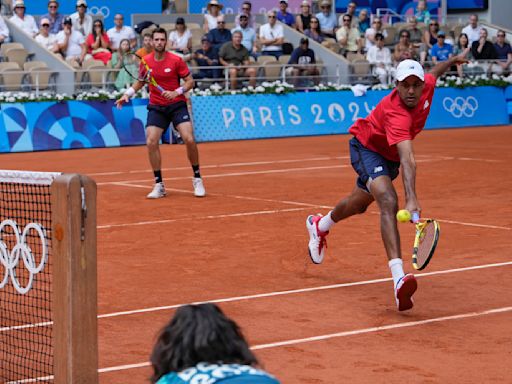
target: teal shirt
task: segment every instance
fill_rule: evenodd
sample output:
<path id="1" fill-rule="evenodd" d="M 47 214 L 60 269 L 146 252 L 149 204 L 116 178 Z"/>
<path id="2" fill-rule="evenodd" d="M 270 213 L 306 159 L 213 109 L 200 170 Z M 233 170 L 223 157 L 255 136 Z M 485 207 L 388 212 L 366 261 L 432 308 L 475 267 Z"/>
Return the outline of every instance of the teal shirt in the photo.
<path id="1" fill-rule="evenodd" d="M 245 365 L 233 364 L 218 364 L 200 363 L 195 366 L 177 373 L 173 372 L 165 375 L 158 380 L 157 384 L 213 384 L 222 381 L 222 384 L 279 384 L 279 381 L 269 374 L 263 371 L 253 367 Z"/>

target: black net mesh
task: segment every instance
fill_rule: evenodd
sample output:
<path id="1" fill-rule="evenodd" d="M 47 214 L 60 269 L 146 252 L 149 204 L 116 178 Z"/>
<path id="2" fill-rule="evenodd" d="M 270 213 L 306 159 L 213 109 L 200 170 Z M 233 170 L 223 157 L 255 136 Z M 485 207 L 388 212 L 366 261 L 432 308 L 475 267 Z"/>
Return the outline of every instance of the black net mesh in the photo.
<path id="1" fill-rule="evenodd" d="M 47 377 L 53 375 L 52 304 L 52 260 L 50 180 L 44 182 L 40 180 L 32 184 L 27 176 L 18 181 L 3 177 L 0 170 L 0 379 L 0 383 L 18 382 L 53 381 Z"/>

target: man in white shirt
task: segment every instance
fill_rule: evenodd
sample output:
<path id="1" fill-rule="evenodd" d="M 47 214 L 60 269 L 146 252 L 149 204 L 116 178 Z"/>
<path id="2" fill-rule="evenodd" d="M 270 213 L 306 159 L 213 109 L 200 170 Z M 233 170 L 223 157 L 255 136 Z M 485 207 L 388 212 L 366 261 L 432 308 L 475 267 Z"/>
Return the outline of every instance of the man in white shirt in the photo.
<path id="1" fill-rule="evenodd" d="M 70 17 L 66 17 L 63 22 L 63 30 L 57 34 L 57 40 L 58 48 L 60 52 L 64 57 L 66 61 L 75 62 L 80 65 L 81 65 L 84 60 L 86 53 L 85 37 L 79 32 L 72 29 L 72 22 Z"/>
<path id="2" fill-rule="evenodd" d="M 30 15 L 25 14 L 26 7 L 23 0 L 16 0 L 14 6 L 14 15 L 10 19 L 11 23 L 12 22 L 26 33 L 34 38 L 38 31 L 37 25 L 34 18 Z"/>
<path id="3" fill-rule="evenodd" d="M 474 41 L 478 41 L 480 37 L 480 31 L 482 27 L 478 24 L 478 15 L 474 14 L 472 14 L 469 18 L 469 24 L 465 27 L 462 29 L 462 33 L 465 33 L 468 37 L 469 42 L 469 46 L 471 46 Z"/>
<path id="4" fill-rule="evenodd" d="M 56 35 L 49 33 L 50 26 L 50 22 L 48 18 L 42 18 L 40 21 L 40 30 L 39 34 L 35 36 L 35 41 L 50 51 L 55 53 L 59 52 L 58 45 L 55 43 L 57 42 Z"/>
<path id="5" fill-rule="evenodd" d="M 373 74 L 377 76 L 382 84 L 388 84 L 388 74 L 392 69 L 392 63 L 391 54 L 390 50 L 386 47 L 384 47 L 384 37 L 382 33 L 377 33 L 375 36 L 375 40 L 376 44 L 369 49 L 367 53 L 367 59 L 369 63 L 373 65 Z"/>
<path id="6" fill-rule="evenodd" d="M 4 20 L 3 16 L 0 16 L 0 44 L 5 42 L 9 42 L 10 40 L 10 32 Z"/>
<path id="7" fill-rule="evenodd" d="M 135 32 L 131 27 L 123 25 L 124 21 L 124 17 L 120 14 L 116 14 L 114 18 L 115 27 L 108 30 L 107 33 L 111 43 L 111 50 L 116 52 L 119 47 L 120 42 L 124 39 L 129 39 L 130 43 L 132 49 L 136 47 L 137 42 Z"/>
<path id="8" fill-rule="evenodd" d="M 283 27 L 279 24 L 277 24 L 277 12 L 272 10 L 267 13 L 268 23 L 261 26 L 259 34 L 260 41 L 262 45 L 262 55 L 269 55 L 274 56 L 278 58 L 283 54 L 282 47 L 284 40 L 284 34 Z"/>
<path id="9" fill-rule="evenodd" d="M 376 42 L 375 37 L 377 33 L 381 33 L 386 39 L 387 35 L 387 31 L 383 30 L 382 25 L 382 21 L 379 17 L 374 18 L 374 19 L 372 23 L 372 27 L 367 29 L 365 33 L 365 40 L 366 38 L 365 49 L 367 53 L 371 47 L 374 46 Z"/>
<path id="10" fill-rule="evenodd" d="M 78 0 L 76 3 L 76 10 L 78 11 L 70 15 L 73 25 L 73 29 L 78 31 L 86 37 L 92 32 L 93 20 L 91 15 L 87 14 L 87 4 L 86 0 Z"/>

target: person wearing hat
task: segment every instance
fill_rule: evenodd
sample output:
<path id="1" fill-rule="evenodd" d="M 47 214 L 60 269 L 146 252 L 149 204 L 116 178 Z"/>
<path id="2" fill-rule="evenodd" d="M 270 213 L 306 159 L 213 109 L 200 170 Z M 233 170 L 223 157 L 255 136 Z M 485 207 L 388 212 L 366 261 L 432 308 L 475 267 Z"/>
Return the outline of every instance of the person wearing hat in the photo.
<path id="1" fill-rule="evenodd" d="M 251 13 L 252 9 L 252 5 L 251 1 L 243 1 L 241 5 L 240 14 L 236 16 L 235 21 L 236 26 L 240 26 L 239 17 L 242 13 L 243 14 L 247 15 L 248 19 L 248 26 L 256 31 L 256 27 L 254 18 Z"/>
<path id="2" fill-rule="evenodd" d="M 310 29 L 310 23 L 312 15 L 311 10 L 311 8 L 308 0 L 304 0 L 301 4 L 301 13 L 296 16 L 296 20 L 295 22 L 296 28 L 299 32 L 303 33 L 307 30 Z"/>
<path id="3" fill-rule="evenodd" d="M 85 36 L 88 36 L 92 31 L 93 24 L 93 20 L 91 15 L 87 14 L 87 8 L 88 6 L 86 0 L 78 0 L 76 3 L 76 12 L 72 13 L 70 16 L 72 20 L 73 24 L 73 28 L 81 33 Z"/>
<path id="4" fill-rule="evenodd" d="M 26 33 L 32 37 L 35 37 L 39 31 L 34 17 L 25 13 L 26 9 L 25 4 L 23 0 L 16 0 L 14 4 L 14 15 L 10 19 L 11 22 L 21 29 Z"/>
<path id="5" fill-rule="evenodd" d="M 416 164 L 412 141 L 423 129 L 431 109 L 435 88 L 436 80 L 454 65 L 468 62 L 463 54 L 438 63 L 426 75 L 420 63 L 413 60 L 403 60 L 396 69 L 396 76 L 395 88 L 377 104 L 367 117 L 358 119 L 348 131 L 354 136 L 349 141 L 351 163 L 358 176 L 355 187 L 349 195 L 343 199 L 325 216 L 318 214 L 309 216 L 305 222 L 310 238 L 308 246 L 311 260 L 319 265 L 325 257 L 326 239 L 330 230 L 335 224 L 354 215 L 364 213 L 375 200 L 380 213 L 380 230 L 393 282 L 395 302 L 399 311 L 411 309 L 414 303 L 412 297 L 418 287 L 414 275 L 404 273 L 396 214 L 399 206 L 420 215 L 422 209 L 416 190 Z M 402 178 L 405 194 L 405 204 L 400 203 L 393 182 L 398 176 L 400 167 L 403 174 Z"/>
<path id="6" fill-rule="evenodd" d="M 47 49 L 51 52 L 58 53 L 58 45 L 56 44 L 57 40 L 55 35 L 49 33 L 50 21 L 46 18 L 42 18 L 40 21 L 40 29 L 39 33 L 35 36 L 35 41 Z"/>
<path id="7" fill-rule="evenodd" d="M 192 35 L 189 29 L 187 29 L 184 18 L 178 17 L 176 20 L 175 27 L 176 29 L 169 34 L 169 44 L 167 49 L 175 52 L 176 53 L 180 54 L 185 61 L 190 61 L 192 57 L 191 55 L 192 45 Z"/>
<path id="8" fill-rule="evenodd" d="M 72 29 L 72 21 L 70 17 L 66 17 L 63 21 L 63 30 L 58 33 L 56 37 L 59 51 L 62 54 L 66 61 L 73 62 L 81 66 L 85 58 L 87 51 L 85 41 L 85 37 L 79 32 Z"/>
<path id="9" fill-rule="evenodd" d="M 48 13 L 42 16 L 42 18 L 47 18 L 50 22 L 50 31 L 49 29 L 50 34 L 57 34 L 63 30 L 63 21 L 66 16 L 58 12 L 59 5 L 58 1 L 54 0 L 48 0 Z"/>
<path id="10" fill-rule="evenodd" d="M 204 16 L 203 27 L 204 32 L 207 33 L 211 30 L 217 28 L 217 18 L 222 15 L 221 10 L 223 9 L 223 5 L 218 2 L 220 1 L 214 0 L 210 0 L 207 6 L 207 12 Z"/>
<path id="11" fill-rule="evenodd" d="M 286 0 L 280 0 L 279 5 L 279 10 L 277 13 L 277 20 L 291 27 L 291 28 L 295 28 L 295 18 L 292 14 L 287 11 L 288 5 L 288 1 Z"/>
<path id="12" fill-rule="evenodd" d="M 203 35 L 201 39 L 201 49 L 199 49 L 194 53 L 193 57 L 200 68 L 198 72 L 193 74 L 193 79 L 219 79 L 221 76 L 221 72 L 220 68 L 207 68 L 210 67 L 215 67 L 220 65 L 218 51 L 212 47 L 211 43 L 208 39 L 207 35 Z"/>
<path id="13" fill-rule="evenodd" d="M 330 0 L 321 0 L 319 4 L 321 12 L 317 13 L 316 17 L 320 22 L 320 26 L 322 33 L 331 38 L 335 38 L 335 34 L 338 27 L 336 15 L 335 11 L 332 9 L 332 5 Z"/>
<path id="14" fill-rule="evenodd" d="M 124 16 L 121 14 L 116 14 L 114 17 L 114 22 L 115 26 L 111 28 L 107 31 L 108 36 L 111 42 L 110 48 L 113 52 L 117 50 L 121 41 L 127 38 L 130 42 L 132 49 L 136 47 L 137 43 L 135 32 L 132 27 L 128 26 L 124 26 Z"/>
<path id="15" fill-rule="evenodd" d="M 392 72 L 392 58 L 391 54 L 390 49 L 384 46 L 384 41 L 385 39 L 382 33 L 377 33 L 375 37 L 376 44 L 369 49 L 367 53 L 366 57 L 368 61 L 373 67 L 372 71 L 380 80 L 381 84 L 386 85 L 389 83 L 388 78 L 388 74 Z"/>
<path id="16" fill-rule="evenodd" d="M 319 81 L 319 72 L 317 68 L 314 64 L 316 64 L 315 52 L 309 47 L 309 38 L 301 38 L 299 47 L 295 48 L 292 53 L 288 62 L 290 66 L 286 68 L 286 73 L 292 77 L 292 81 L 295 86 L 298 87 L 302 78 L 307 78 L 311 77 L 316 85 Z"/>
<path id="17" fill-rule="evenodd" d="M 256 40 L 256 34 L 255 29 L 249 26 L 249 14 L 241 13 L 238 17 L 239 21 L 239 25 L 231 30 L 232 35 L 235 31 L 240 31 L 243 37 L 242 39 L 242 43 L 247 49 L 252 56 L 254 53 L 254 44 Z"/>
<path id="18" fill-rule="evenodd" d="M 449 59 L 453 54 L 453 46 L 445 42 L 446 36 L 445 32 L 443 30 L 439 30 L 437 37 L 437 42 L 432 46 L 431 51 L 431 55 L 432 61 L 435 65 L 439 61 L 445 61 Z"/>

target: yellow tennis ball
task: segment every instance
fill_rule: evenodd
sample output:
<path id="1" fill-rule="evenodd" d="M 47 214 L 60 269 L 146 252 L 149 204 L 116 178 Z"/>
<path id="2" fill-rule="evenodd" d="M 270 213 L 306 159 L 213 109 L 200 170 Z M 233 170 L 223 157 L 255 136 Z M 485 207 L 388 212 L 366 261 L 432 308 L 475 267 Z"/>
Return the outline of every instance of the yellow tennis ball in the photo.
<path id="1" fill-rule="evenodd" d="M 396 215 L 398 221 L 401 222 L 407 222 L 411 220 L 411 215 L 409 211 L 405 209 L 401 209 L 403 210 L 399 210 Z"/>

